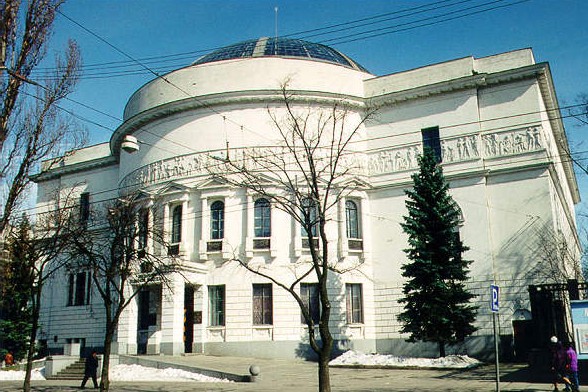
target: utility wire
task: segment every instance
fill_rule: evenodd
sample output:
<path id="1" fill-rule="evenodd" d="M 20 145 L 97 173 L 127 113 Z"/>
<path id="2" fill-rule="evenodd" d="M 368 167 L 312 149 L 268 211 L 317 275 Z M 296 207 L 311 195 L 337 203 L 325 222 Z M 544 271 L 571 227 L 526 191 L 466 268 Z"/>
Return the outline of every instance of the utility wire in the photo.
<path id="1" fill-rule="evenodd" d="M 429 8 L 422 10 L 424 6 L 413 8 L 419 10 L 403 15 L 395 15 L 406 11 L 401 11 L 390 13 L 388 14 L 397 16 L 387 18 L 374 22 L 361 23 L 355 26 L 348 26 L 345 24 L 340 28 L 323 32 L 319 32 L 307 35 L 302 35 L 301 39 L 307 39 L 319 36 L 332 34 L 360 28 L 363 27 L 399 19 L 407 18 L 411 16 L 421 14 L 433 10 L 448 8 L 473 1 L 474 0 L 463 0 L 447 5 Z M 352 33 L 349 35 L 356 35 L 365 34 L 365 32 Z M 417 23 L 420 20 L 404 23 L 407 24 Z M 396 26 L 390 27 L 382 27 L 376 30 L 392 28 Z M 443 15 L 432 17 L 437 19 Z M 427 20 L 430 18 L 420 19 L 423 20 Z M 497 0 L 501 2 L 506 0 Z M 475 7 L 483 6 L 483 4 Z M 320 41 L 322 43 L 328 41 Z"/>
<path id="2" fill-rule="evenodd" d="M 361 33 L 321 41 L 322 44 L 337 45 L 378 37 L 385 35 L 412 30 L 423 27 L 430 26 L 482 13 L 519 4 L 530 1 L 531 0 L 520 0 L 513 3 L 491 7 L 486 9 L 471 12 L 461 15 L 451 17 L 438 21 L 423 23 L 413 26 L 402 28 L 398 28 L 400 27 L 416 23 L 416 22 L 405 23 L 390 27 L 365 31 Z M 456 11 L 444 14 L 442 16 L 448 16 L 456 14 L 463 11 Z M 439 18 L 441 16 L 435 16 L 433 17 L 425 18 L 420 21 L 435 19 Z M 485 5 L 501 2 L 506 0 L 496 0 L 496 1 L 484 4 Z M 466 8 L 469 9 L 479 7 L 479 6 Z"/>
<path id="3" fill-rule="evenodd" d="M 445 8 L 453 7 L 460 4 L 475 0 L 463 0 L 452 3 L 448 2 L 456 0 L 444 0 L 396 11 L 368 17 L 346 22 L 336 24 L 329 26 L 282 35 L 282 37 L 311 37 L 311 35 L 304 36 L 304 34 L 321 31 L 328 31 L 322 34 L 329 34 L 346 30 L 339 27 L 344 26 L 349 26 L 347 30 L 361 27 L 352 25 L 363 21 L 372 20 L 376 20 L 372 24 L 383 22 L 377 20 L 390 15 L 396 15 L 402 13 L 407 14 L 384 20 L 389 20 L 402 18 L 429 11 Z M 193 57 L 186 57 L 198 54 L 202 54 L 226 47 L 225 45 L 219 47 L 199 50 L 168 55 L 154 56 L 138 59 L 143 65 L 163 62 L 164 61 L 175 61 L 173 57 L 179 57 L 179 60 L 188 59 L 193 59 Z M 136 65 L 135 60 L 130 61 L 108 62 L 85 65 L 84 69 L 89 68 L 93 69 L 98 68 L 102 70 L 106 68 L 110 65 L 117 67 L 126 67 Z M 489 2 L 476 6 L 478 7 L 489 4 L 507 0 L 498 0 L 494 2 Z M 367 32 L 362 32 L 342 37 L 344 38 L 356 35 L 364 34 Z M 416 23 L 426 20 L 431 18 L 424 18 L 409 23 Z M 43 72 L 51 68 L 39 68 L 35 69 Z M 377 29 L 375 30 L 390 29 L 398 26 L 393 26 L 387 28 Z M 505 6 L 515 5 L 519 3 L 513 3 Z M 178 67 L 167 67 L 172 70 Z M 496 8 L 483 10 L 483 12 L 491 10 Z M 370 23 L 364 23 L 360 26 L 368 25 Z M 142 68 L 147 73 L 153 73 Z M 332 39 L 341 39 L 341 37 Z"/>

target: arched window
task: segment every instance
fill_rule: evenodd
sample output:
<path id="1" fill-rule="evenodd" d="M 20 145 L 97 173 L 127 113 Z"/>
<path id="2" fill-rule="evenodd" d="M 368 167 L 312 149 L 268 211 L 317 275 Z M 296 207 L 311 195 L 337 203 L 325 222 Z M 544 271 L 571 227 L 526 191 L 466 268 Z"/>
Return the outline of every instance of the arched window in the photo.
<path id="1" fill-rule="evenodd" d="M 359 227 L 359 221 L 358 210 L 357 206 L 355 202 L 350 200 L 345 201 L 346 221 L 346 230 L 347 238 L 360 238 Z"/>
<path id="2" fill-rule="evenodd" d="M 211 239 L 215 240 L 224 238 L 224 203 L 221 201 L 215 201 L 211 206 Z"/>
<path id="3" fill-rule="evenodd" d="M 254 233 L 255 237 L 271 237 L 271 225 L 270 206 L 270 202 L 264 198 L 260 198 L 255 201 L 254 206 Z"/>
<path id="4" fill-rule="evenodd" d="M 303 226 L 302 224 L 301 233 L 303 237 L 311 237 L 309 236 L 316 237 L 317 235 L 317 209 L 315 201 L 309 198 L 307 198 L 302 201 L 302 207 L 303 211 L 302 218 L 302 222 L 306 222 L 306 218 L 309 218 L 307 223 L 311 225 L 310 232 L 308 234 L 304 224 Z"/>
<path id="5" fill-rule="evenodd" d="M 181 242 L 182 220 L 182 211 L 183 207 L 181 204 L 176 206 L 172 208 L 172 223 L 171 244 L 177 244 Z"/>

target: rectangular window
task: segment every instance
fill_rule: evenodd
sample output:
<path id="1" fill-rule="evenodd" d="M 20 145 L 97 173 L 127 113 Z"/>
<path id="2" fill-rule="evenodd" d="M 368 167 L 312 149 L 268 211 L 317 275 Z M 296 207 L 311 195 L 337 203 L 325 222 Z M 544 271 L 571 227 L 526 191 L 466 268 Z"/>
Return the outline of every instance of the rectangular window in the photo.
<path id="1" fill-rule="evenodd" d="M 69 275 L 68 288 L 68 299 L 67 306 L 80 306 L 89 304 L 90 298 L 90 290 L 91 276 L 89 272 L 80 272 L 73 274 L 73 273 Z"/>
<path id="2" fill-rule="evenodd" d="M 439 132 L 439 127 L 439 126 L 422 129 L 421 132 L 422 136 L 423 150 L 428 149 L 432 150 L 437 159 L 438 162 L 441 162 L 442 158 L 441 150 L 441 146 Z"/>
<path id="3" fill-rule="evenodd" d="M 225 285 L 218 285 L 216 286 L 208 286 L 209 300 L 209 326 L 225 326 Z"/>
<path id="4" fill-rule="evenodd" d="M 157 321 L 157 316 L 155 307 L 153 303 L 155 299 L 155 294 L 148 289 L 145 289 L 139 292 L 138 301 L 139 302 L 138 306 L 139 310 L 138 319 L 138 330 L 147 330 L 151 326 L 156 325 Z"/>
<path id="5" fill-rule="evenodd" d="M 320 318 L 320 296 L 319 287 L 318 283 L 301 283 L 300 288 L 301 298 L 303 302 L 309 311 L 312 320 L 315 325 L 319 324 Z M 301 315 L 301 322 L 306 324 L 306 320 L 305 320 L 303 315 Z"/>
<path id="6" fill-rule="evenodd" d="M 87 192 L 85 192 L 80 194 L 80 221 L 85 222 L 89 221 L 90 209 L 90 194 Z"/>
<path id="7" fill-rule="evenodd" d="M 273 325 L 273 311 L 272 288 L 272 284 L 253 284 L 253 325 Z"/>
<path id="8" fill-rule="evenodd" d="M 317 206 L 315 201 L 309 198 L 305 198 L 307 199 L 302 200 L 302 209 L 301 220 L 304 224 L 301 225 L 301 233 L 302 237 L 317 237 L 318 215 L 318 211 Z"/>
<path id="9" fill-rule="evenodd" d="M 362 284 L 346 284 L 346 298 L 347 322 L 348 324 L 357 323 L 363 323 L 362 292 Z"/>
<path id="10" fill-rule="evenodd" d="M 149 223 L 149 210 L 145 208 L 139 211 L 138 216 L 138 249 L 141 250 L 145 249 L 147 246 L 148 237 Z"/>

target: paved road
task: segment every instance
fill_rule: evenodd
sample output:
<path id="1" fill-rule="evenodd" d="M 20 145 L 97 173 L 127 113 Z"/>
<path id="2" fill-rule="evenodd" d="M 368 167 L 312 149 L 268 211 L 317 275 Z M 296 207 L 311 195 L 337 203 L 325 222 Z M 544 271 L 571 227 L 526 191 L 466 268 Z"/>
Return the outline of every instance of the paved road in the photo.
<path id="1" fill-rule="evenodd" d="M 287 392 L 317 391 L 317 364 L 302 361 L 268 360 L 245 358 L 201 356 L 197 355 L 182 357 L 146 357 L 152 360 L 157 359 L 164 366 L 180 365 L 208 369 L 242 375 L 248 374 L 248 367 L 255 362 L 261 369 L 261 375 L 257 382 L 249 383 L 207 383 L 185 382 L 112 382 L 111 391 L 122 392 L 156 392 L 163 391 L 186 392 L 190 391 Z M 397 391 L 412 391 L 435 392 L 495 391 L 494 366 L 483 366 L 479 368 L 465 371 L 439 370 L 359 369 L 331 368 L 331 383 L 333 391 L 366 392 Z M 500 390 L 504 392 L 537 391 L 552 391 L 547 374 L 533 374 L 524 365 L 502 365 Z M 78 391 L 79 381 L 32 381 L 34 392 Z M 0 381 L 0 391 L 19 391 L 21 382 Z"/>

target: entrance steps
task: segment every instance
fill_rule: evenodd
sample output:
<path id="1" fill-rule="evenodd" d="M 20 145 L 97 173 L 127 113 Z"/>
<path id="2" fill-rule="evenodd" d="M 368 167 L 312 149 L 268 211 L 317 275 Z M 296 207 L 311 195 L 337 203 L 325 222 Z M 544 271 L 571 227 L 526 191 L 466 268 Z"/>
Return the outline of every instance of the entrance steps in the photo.
<path id="1" fill-rule="evenodd" d="M 48 380 L 82 380 L 84 375 L 85 365 L 85 358 L 80 358 L 79 360 L 60 371 L 55 375 L 47 377 Z"/>

